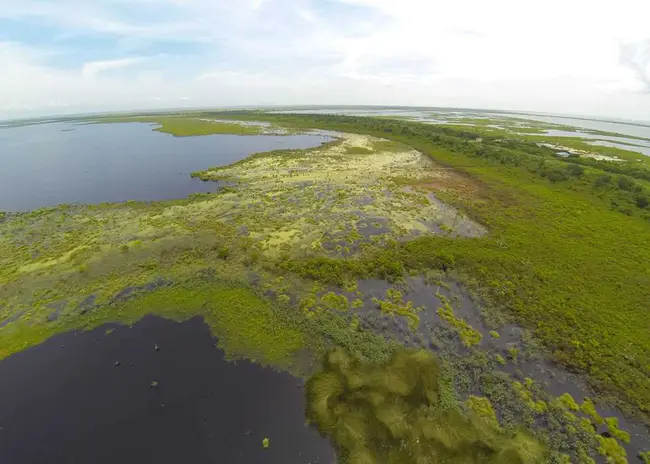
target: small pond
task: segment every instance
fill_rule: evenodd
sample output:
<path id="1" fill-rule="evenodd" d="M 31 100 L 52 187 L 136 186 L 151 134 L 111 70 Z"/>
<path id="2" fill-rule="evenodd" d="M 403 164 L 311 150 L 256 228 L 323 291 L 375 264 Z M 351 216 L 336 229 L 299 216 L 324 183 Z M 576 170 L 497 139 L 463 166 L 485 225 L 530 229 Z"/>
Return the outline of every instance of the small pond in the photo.
<path id="1" fill-rule="evenodd" d="M 44 343 L 0 361 L 0 462 L 9 464 L 58 463 L 131 464 L 296 463 L 335 463 L 335 455 L 328 441 L 306 424 L 303 380 L 245 361 L 227 362 L 203 320 L 197 317 L 181 324 L 149 315 L 131 328 L 117 325 L 105 326 L 90 332 L 74 332 L 56 336 Z M 263 449 L 262 439 L 270 438 L 270 448 Z"/>
<path id="2" fill-rule="evenodd" d="M 190 172 L 233 163 L 257 152 L 281 149 L 303 149 L 317 146 L 330 139 L 322 134 L 244 136 L 223 134 L 195 137 L 178 137 L 154 131 L 155 125 L 139 123 L 91 124 L 49 123 L 29 126 L 0 128 L 0 211 L 24 211 L 66 203 L 95 203 L 134 200 L 147 201 L 184 198 L 190 194 L 214 191 L 218 188 L 218 183 L 201 181 L 190 177 Z"/>

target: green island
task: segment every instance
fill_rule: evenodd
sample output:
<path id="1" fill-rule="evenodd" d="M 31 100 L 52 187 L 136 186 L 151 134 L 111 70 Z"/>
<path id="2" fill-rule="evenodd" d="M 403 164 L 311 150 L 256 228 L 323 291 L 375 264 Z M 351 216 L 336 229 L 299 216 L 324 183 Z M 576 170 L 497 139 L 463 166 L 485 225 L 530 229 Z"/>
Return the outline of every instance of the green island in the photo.
<path id="1" fill-rule="evenodd" d="M 180 321 L 201 315 L 230 358 L 246 358 L 307 378 L 307 419 L 332 440 L 343 463 L 443 462 L 592 463 L 599 457 L 615 464 L 637 459 L 624 451 L 631 438 L 615 417 L 601 417 L 599 404 L 614 405 L 647 428 L 650 421 L 650 159 L 632 151 L 588 145 L 582 139 L 540 135 L 534 121 L 515 129 L 489 127 L 487 122 L 435 125 L 404 119 L 325 115 L 274 114 L 258 111 L 215 112 L 94 118 L 91 123 L 144 122 L 172 135 L 298 133 L 315 129 L 333 131 L 333 140 L 313 149 L 263 152 L 231 165 L 194 173 L 200 180 L 228 182 L 215 193 L 170 201 L 61 206 L 24 213 L 2 213 L 0 221 L 0 360 L 70 329 L 92 329 L 108 322 L 134 323 L 149 313 Z M 534 357 L 548 359 L 584 378 L 597 396 L 576 401 L 569 393 L 551 394 L 535 379 L 508 374 Z M 425 309 L 409 301 L 409 288 L 424 281 L 433 306 Z M 554 144 L 605 155 L 558 158 Z M 365 284 L 380 280 L 387 288 L 382 299 L 363 292 Z M 507 345 L 507 326 L 524 329 L 524 343 Z M 461 302 L 468 294 L 476 303 L 476 315 L 467 315 Z"/>

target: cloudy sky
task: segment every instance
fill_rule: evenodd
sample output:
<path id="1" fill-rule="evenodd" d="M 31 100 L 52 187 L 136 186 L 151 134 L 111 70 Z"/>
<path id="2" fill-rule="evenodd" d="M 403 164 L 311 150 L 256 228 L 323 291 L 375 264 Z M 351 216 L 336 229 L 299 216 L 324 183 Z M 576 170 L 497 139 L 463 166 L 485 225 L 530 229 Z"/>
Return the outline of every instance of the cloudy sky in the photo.
<path id="1" fill-rule="evenodd" d="M 541 2 L 502 0 L 177 0 L 0 0 L 0 118 L 95 111 L 241 105 L 331 104 L 419 105 L 526 110 L 620 117 L 650 120 L 650 2 L 646 0 L 548 0 Z"/>

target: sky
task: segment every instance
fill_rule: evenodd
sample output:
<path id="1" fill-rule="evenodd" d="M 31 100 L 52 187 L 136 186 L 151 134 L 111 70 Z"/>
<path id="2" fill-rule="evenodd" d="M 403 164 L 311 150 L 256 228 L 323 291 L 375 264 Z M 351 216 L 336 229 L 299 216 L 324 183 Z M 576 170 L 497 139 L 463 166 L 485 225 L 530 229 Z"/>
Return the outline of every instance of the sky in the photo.
<path id="1" fill-rule="evenodd" d="M 28 117 L 70 113 L 194 107 L 328 104 L 441 106 L 519 110 L 650 120 L 650 2 L 646 0 L 547 0 L 541 3 L 504 0 L 187 0 L 0 0 L 0 118 Z"/>

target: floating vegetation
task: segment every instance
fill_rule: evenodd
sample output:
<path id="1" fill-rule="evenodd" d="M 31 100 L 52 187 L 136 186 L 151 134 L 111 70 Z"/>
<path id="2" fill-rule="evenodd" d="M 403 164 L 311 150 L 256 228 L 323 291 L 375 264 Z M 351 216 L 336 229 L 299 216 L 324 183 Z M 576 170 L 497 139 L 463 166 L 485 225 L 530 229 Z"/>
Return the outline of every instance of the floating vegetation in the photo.
<path id="1" fill-rule="evenodd" d="M 608 432 L 615 438 L 619 440 L 624 443 L 629 444 L 630 442 L 630 434 L 627 432 L 619 428 L 619 423 L 618 418 L 614 417 L 605 418 L 605 422 L 608 428 Z"/>
<path id="2" fill-rule="evenodd" d="M 394 289 L 389 289 L 386 293 L 386 298 L 384 301 L 373 297 L 373 303 L 384 313 L 394 316 L 405 316 L 408 320 L 409 327 L 414 333 L 418 328 L 420 323 L 420 319 L 417 313 L 424 309 L 421 307 L 415 307 L 411 301 L 405 302 L 404 303 L 402 293 Z"/>
<path id="3" fill-rule="evenodd" d="M 560 402 L 562 406 L 572 411 L 579 411 L 580 409 L 579 405 L 575 402 L 574 398 L 568 393 L 565 393 L 558 397 L 558 401 Z"/>
<path id="4" fill-rule="evenodd" d="M 454 312 L 449 300 L 442 294 L 438 293 L 436 295 L 443 304 L 443 307 L 437 309 L 437 313 L 440 317 L 442 319 L 452 326 L 458 333 L 464 345 L 470 347 L 479 343 L 482 339 L 482 334 L 473 328 L 464 320 L 455 316 Z"/>

